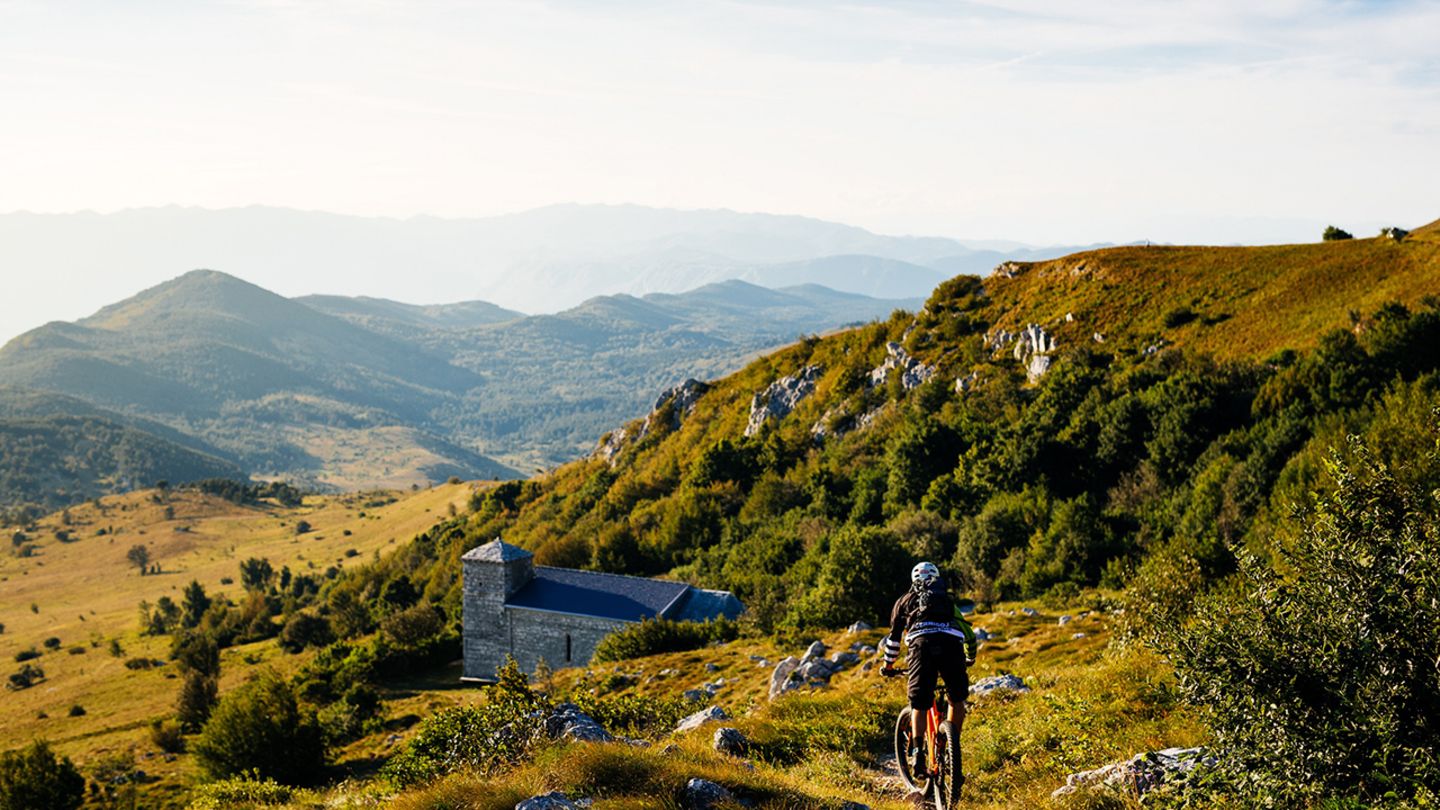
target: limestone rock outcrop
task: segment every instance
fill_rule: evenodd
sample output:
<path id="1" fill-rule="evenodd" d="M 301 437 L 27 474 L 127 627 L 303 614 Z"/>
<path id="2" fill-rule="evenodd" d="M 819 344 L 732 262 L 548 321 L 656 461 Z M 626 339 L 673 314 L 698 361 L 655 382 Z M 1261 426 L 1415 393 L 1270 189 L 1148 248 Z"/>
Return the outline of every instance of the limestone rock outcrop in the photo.
<path id="1" fill-rule="evenodd" d="M 891 373 L 899 373 L 903 390 L 911 390 L 932 378 L 936 372 L 936 367 L 922 362 L 909 355 L 901 344 L 893 341 L 886 344 L 887 358 L 869 374 L 869 386 L 874 387 L 886 384 Z"/>
<path id="2" fill-rule="evenodd" d="M 806 398 L 814 392 L 816 383 L 824 370 L 820 365 L 809 365 L 794 374 L 776 379 L 766 389 L 752 396 L 749 419 L 744 433 L 747 437 L 757 434 L 766 422 L 772 419 L 782 419 L 789 414 Z"/>

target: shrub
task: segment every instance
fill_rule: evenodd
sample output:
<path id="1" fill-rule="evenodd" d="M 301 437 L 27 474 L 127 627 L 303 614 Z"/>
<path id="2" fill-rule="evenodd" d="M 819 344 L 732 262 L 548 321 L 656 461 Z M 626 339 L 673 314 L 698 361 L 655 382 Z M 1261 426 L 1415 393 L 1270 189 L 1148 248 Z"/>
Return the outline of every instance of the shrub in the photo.
<path id="1" fill-rule="evenodd" d="M 86 709 L 81 704 L 75 704 L 70 707 L 67 714 L 71 717 L 78 717 L 86 715 L 87 713 Z"/>
<path id="2" fill-rule="evenodd" d="M 1167 641 L 1186 695 L 1209 711 L 1225 782 L 1246 803 L 1263 800 L 1275 806 L 1308 806 L 1327 796 L 1351 796 L 1369 803 L 1392 793 L 1403 799 L 1440 788 L 1440 690 L 1434 663 L 1440 655 L 1440 557 L 1434 552 L 1440 531 L 1435 498 L 1422 488 L 1406 488 L 1354 438 L 1348 463 L 1335 451 L 1327 466 L 1336 486 L 1306 512 L 1292 545 L 1280 544 L 1276 565 L 1243 558 L 1237 587 L 1202 599 L 1191 622 L 1170 630 Z M 1440 461 L 1433 452 L 1421 462 L 1436 471 Z"/>
<path id="3" fill-rule="evenodd" d="M 632 737 L 653 738 L 673 730 L 680 720 L 703 707 L 704 703 L 677 697 L 660 697 L 631 693 L 600 696 L 588 690 L 576 692 L 570 696 L 571 701 L 611 732 Z"/>
<path id="4" fill-rule="evenodd" d="M 517 664 L 510 658 L 497 672 L 497 683 L 487 691 L 488 701 L 478 706 L 443 710 L 426 719 L 404 749 L 387 763 L 382 773 L 402 789 L 462 768 L 484 771 L 517 760 L 526 754 L 539 733 L 548 702 L 543 696 L 531 690 Z"/>
<path id="5" fill-rule="evenodd" d="M 390 616 L 381 622 L 380 629 L 382 636 L 401 648 L 411 648 L 419 646 L 424 641 L 437 635 L 443 628 L 442 616 L 432 605 L 427 603 L 413 606 Z"/>
<path id="6" fill-rule="evenodd" d="M 308 613 L 301 612 L 293 614 L 286 622 L 280 634 L 280 645 L 289 652 L 298 653 L 310 647 L 323 647 L 334 641 L 334 634 L 328 619 Z"/>
<path id="7" fill-rule="evenodd" d="M 205 724 L 192 749 L 197 761 L 208 774 L 215 778 L 233 777 L 253 770 L 257 777 L 271 778 L 286 784 L 300 784 L 313 780 L 324 763 L 326 753 L 324 740 L 313 713 L 301 706 L 290 686 L 273 673 L 265 673 L 224 697 Z"/>
<path id="8" fill-rule="evenodd" d="M 62 643 L 60 639 L 52 636 L 45 639 L 43 645 L 46 649 L 53 650 L 58 650 Z"/>
<path id="9" fill-rule="evenodd" d="M 41 653 L 33 647 L 15 653 L 14 659 L 17 663 L 21 663 L 41 657 Z"/>
<path id="10" fill-rule="evenodd" d="M 165 662 L 157 659 L 142 657 L 130 658 L 125 661 L 125 668 L 132 670 L 147 670 L 164 666 Z"/>
<path id="11" fill-rule="evenodd" d="M 237 807 L 251 808 L 286 805 L 292 798 L 294 790 L 269 778 L 263 779 L 254 774 L 242 774 L 235 777 L 211 782 L 196 789 L 190 806 L 191 810 L 226 810 Z"/>
<path id="12" fill-rule="evenodd" d="M 40 807 L 49 810 L 69 810 L 80 807 L 84 794 L 85 780 L 68 758 L 54 754 L 44 741 L 35 741 L 24 748 L 0 753 L 0 810 L 33 810 Z"/>
<path id="13" fill-rule="evenodd" d="M 177 698 L 176 710 L 177 720 L 185 731 L 198 732 L 209 718 L 216 703 L 218 690 L 215 677 L 191 669 L 186 675 Z"/>
<path id="14" fill-rule="evenodd" d="M 170 657 L 183 672 L 197 672 L 208 677 L 218 677 L 220 669 L 219 647 L 214 637 L 204 632 L 189 630 L 178 634 L 172 643 Z"/>
<path id="15" fill-rule="evenodd" d="M 155 746 L 166 753 L 178 754 L 185 750 L 185 741 L 181 724 L 173 719 L 154 719 L 150 727 L 150 739 Z"/>
<path id="16" fill-rule="evenodd" d="M 649 655 L 698 649 L 716 641 L 724 642 L 734 640 L 738 635 L 738 623 L 722 618 L 702 623 L 654 619 L 648 619 L 625 627 L 604 637 L 597 646 L 592 660 L 596 663 L 625 660 Z"/>
<path id="17" fill-rule="evenodd" d="M 1353 239 L 1353 235 L 1333 225 L 1329 225 L 1324 230 L 1322 236 L 1322 241 L 1340 241 Z"/>
<path id="18" fill-rule="evenodd" d="M 11 690 L 18 690 L 27 688 L 44 679 L 45 675 L 41 667 L 27 663 L 18 671 L 10 675 L 8 679 L 8 685 Z"/>

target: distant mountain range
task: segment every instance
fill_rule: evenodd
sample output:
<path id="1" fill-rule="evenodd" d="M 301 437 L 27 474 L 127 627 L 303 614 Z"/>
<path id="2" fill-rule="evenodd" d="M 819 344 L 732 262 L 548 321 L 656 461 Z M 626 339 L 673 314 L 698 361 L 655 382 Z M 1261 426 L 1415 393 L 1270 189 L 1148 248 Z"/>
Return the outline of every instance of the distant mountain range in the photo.
<path id="1" fill-rule="evenodd" d="M 690 376 L 715 377 L 733 370 L 760 351 L 814 333 L 916 307 L 918 299 L 878 299 L 807 284 L 774 291 L 735 279 L 679 294 L 600 296 L 553 315 L 529 316 L 480 301 L 421 307 L 382 299 L 316 295 L 291 300 L 222 272 L 194 271 L 113 304 L 75 323 L 56 322 L 25 333 L 0 348 L 0 458 L 12 461 L 12 487 L 0 479 L 0 502 L 55 500 L 54 489 L 71 499 L 167 478 L 249 473 L 341 489 L 405 485 L 457 475 L 468 478 L 510 477 L 583 454 L 601 432 L 643 412 L 658 391 Z M 124 438 L 124 454 L 98 452 L 92 435 Z M 38 473 L 48 462 L 78 472 L 59 478 Z"/>
<path id="2" fill-rule="evenodd" d="M 11 301 L 26 301 L 26 309 L 9 311 L 0 302 L 0 323 L 24 320 L 46 296 L 64 294 L 65 313 L 81 302 L 92 309 L 132 291 L 198 267 L 221 269 L 288 296 L 333 290 L 342 285 L 347 292 L 412 301 L 480 300 L 531 314 L 558 312 L 603 294 L 677 293 L 733 278 L 772 288 L 816 283 L 838 291 L 883 297 L 925 297 L 943 279 L 962 273 L 983 273 L 1006 259 L 1035 260 L 1068 254 L 1084 246 L 1029 247 L 1012 242 L 878 235 L 860 228 L 808 218 L 716 210 L 682 211 L 627 205 L 558 205 L 515 214 L 476 219 L 370 218 L 262 207 L 215 210 L 173 207 L 127 210 L 110 214 L 0 214 L 0 266 L 25 269 Z M 424 320 L 483 317 L 479 312 L 415 307 L 406 315 Z M 66 280 L 64 292 L 54 293 L 54 279 Z"/>

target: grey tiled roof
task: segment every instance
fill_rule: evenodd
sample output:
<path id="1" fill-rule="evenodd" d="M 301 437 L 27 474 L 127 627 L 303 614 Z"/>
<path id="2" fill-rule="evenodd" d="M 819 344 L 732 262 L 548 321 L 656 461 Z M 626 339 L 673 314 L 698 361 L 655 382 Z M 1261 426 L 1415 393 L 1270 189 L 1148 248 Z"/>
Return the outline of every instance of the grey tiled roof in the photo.
<path id="1" fill-rule="evenodd" d="M 735 619 L 744 611 L 744 605 L 729 591 L 708 590 L 691 587 L 681 599 L 666 612 L 665 618 L 680 621 L 704 621 L 720 617 Z"/>
<path id="2" fill-rule="evenodd" d="M 477 560 L 489 562 L 507 562 L 533 556 L 529 551 L 496 538 L 495 540 L 472 549 L 464 554 L 462 559 L 469 560 Z"/>
<path id="3" fill-rule="evenodd" d="M 571 569 L 535 566 L 533 579 L 508 599 L 505 604 L 510 607 L 552 611 L 631 621 L 666 615 L 666 610 L 691 588 L 684 583 Z"/>

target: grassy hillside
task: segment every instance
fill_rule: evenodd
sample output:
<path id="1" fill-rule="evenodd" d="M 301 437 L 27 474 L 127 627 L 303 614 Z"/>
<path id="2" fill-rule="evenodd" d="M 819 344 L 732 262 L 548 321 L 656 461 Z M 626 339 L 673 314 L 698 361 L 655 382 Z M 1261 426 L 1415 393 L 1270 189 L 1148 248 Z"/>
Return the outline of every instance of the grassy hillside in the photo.
<path id="1" fill-rule="evenodd" d="M 1016 330 L 1031 322 L 1052 326 L 1067 344 L 1083 343 L 1098 332 L 1131 350 L 1144 341 L 1164 340 L 1225 359 L 1261 359 L 1282 348 L 1313 348 L 1324 331 L 1351 325 L 1350 314 L 1371 312 L 1390 300 L 1413 306 L 1426 296 L 1440 294 L 1440 234 L 1421 229 L 1401 243 L 1382 237 L 1310 244 L 1255 247 L 1203 247 L 1131 246 L 1079 253 L 1052 261 L 1014 265 L 1014 277 L 990 276 L 985 285 L 991 301 L 981 312 L 994 327 Z"/>
<path id="2" fill-rule="evenodd" d="M 146 490 L 79 505 L 24 526 L 5 526 L 4 535 L 24 534 L 29 556 L 0 555 L 0 659 L 16 670 L 15 654 L 33 648 L 43 654 L 31 662 L 42 667 L 46 679 L 32 688 L 5 692 L 0 712 L 10 740 L 49 739 L 58 749 L 90 767 L 113 755 L 149 752 L 148 723 L 173 712 L 178 685 L 172 664 L 149 670 L 126 669 L 127 659 L 169 659 L 170 638 L 142 635 L 138 605 L 167 596 L 178 602 L 187 583 L 198 581 L 213 599 L 245 602 L 246 596 L 239 582 L 239 562 L 253 557 L 268 559 L 277 571 L 283 567 L 324 580 L 392 552 L 463 504 L 472 492 L 468 485 L 442 485 L 414 493 L 378 492 L 308 498 L 301 507 L 287 508 L 272 503 L 241 505 L 199 492 Z M 305 657 L 283 655 L 273 640 L 228 647 L 222 657 L 222 690 L 229 689 L 265 666 L 291 672 Z M 159 795 L 184 795 L 193 766 L 151 756 L 140 767 L 160 777 Z M 135 545 L 144 545 L 161 572 L 142 576 L 126 556 Z M 84 716 L 67 716 L 73 705 L 84 706 Z M 297 535 L 298 521 L 308 521 L 312 530 Z M 50 637 L 60 640 L 55 650 L 44 645 Z M 118 642 L 123 654 L 113 655 L 111 643 Z"/>

